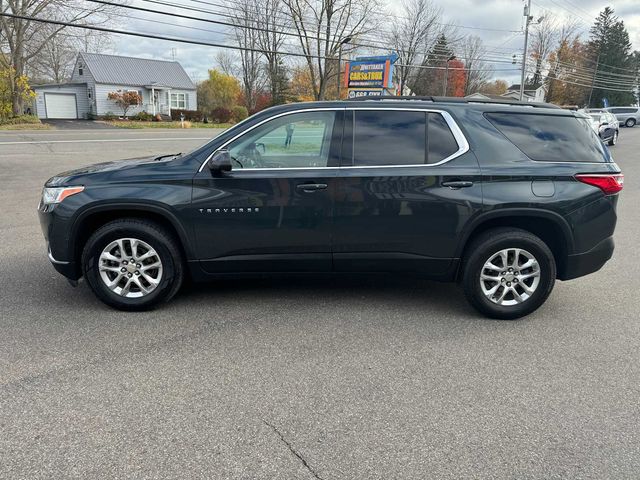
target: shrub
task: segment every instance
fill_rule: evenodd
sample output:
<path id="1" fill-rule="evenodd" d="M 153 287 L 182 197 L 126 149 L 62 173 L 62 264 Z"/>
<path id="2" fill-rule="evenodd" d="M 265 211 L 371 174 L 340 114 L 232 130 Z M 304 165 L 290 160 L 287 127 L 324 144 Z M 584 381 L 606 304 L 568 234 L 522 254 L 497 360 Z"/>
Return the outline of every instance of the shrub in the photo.
<path id="1" fill-rule="evenodd" d="M 218 107 L 213 109 L 211 113 L 211 117 L 214 122 L 219 123 L 228 123 L 232 118 L 232 112 L 230 109 L 222 107 Z"/>
<path id="2" fill-rule="evenodd" d="M 150 121 L 153 119 L 153 115 L 143 111 L 138 113 L 131 117 L 132 120 L 141 121 Z"/>
<path id="3" fill-rule="evenodd" d="M 232 118 L 235 122 L 239 122 L 247 118 L 248 116 L 248 111 L 246 107 L 242 106 L 235 106 L 231 108 L 232 114 Z"/>
<path id="4" fill-rule="evenodd" d="M 0 120 L 0 125 L 7 125 L 28 124 L 41 124 L 40 120 L 37 116 L 33 115 L 21 115 L 19 116 L 6 118 Z"/>
<path id="5" fill-rule="evenodd" d="M 171 117 L 173 121 L 181 121 L 181 114 L 184 114 L 184 118 L 186 121 L 197 122 L 201 122 L 203 119 L 203 112 L 195 110 L 171 109 Z"/>
<path id="6" fill-rule="evenodd" d="M 115 114 L 113 112 L 109 111 L 102 116 L 103 121 L 104 120 L 109 121 L 115 120 L 117 118 Z"/>
<path id="7" fill-rule="evenodd" d="M 136 91 L 129 91 L 117 90 L 117 91 L 108 93 L 107 98 L 111 101 L 115 103 L 118 107 L 122 109 L 123 113 L 123 117 L 126 118 L 128 110 L 133 106 L 137 106 L 142 104 L 142 96 Z"/>

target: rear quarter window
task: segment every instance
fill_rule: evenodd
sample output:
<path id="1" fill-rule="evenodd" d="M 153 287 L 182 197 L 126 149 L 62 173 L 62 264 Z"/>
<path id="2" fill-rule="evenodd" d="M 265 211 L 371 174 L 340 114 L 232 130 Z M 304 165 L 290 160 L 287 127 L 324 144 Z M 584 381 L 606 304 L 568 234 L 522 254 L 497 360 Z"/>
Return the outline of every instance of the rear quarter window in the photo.
<path id="1" fill-rule="evenodd" d="M 509 140 L 531 159 L 537 161 L 560 162 L 608 162 L 609 154 L 606 148 L 591 127 L 587 119 L 581 119 L 571 116 L 519 113 L 486 113 L 485 117 Z"/>

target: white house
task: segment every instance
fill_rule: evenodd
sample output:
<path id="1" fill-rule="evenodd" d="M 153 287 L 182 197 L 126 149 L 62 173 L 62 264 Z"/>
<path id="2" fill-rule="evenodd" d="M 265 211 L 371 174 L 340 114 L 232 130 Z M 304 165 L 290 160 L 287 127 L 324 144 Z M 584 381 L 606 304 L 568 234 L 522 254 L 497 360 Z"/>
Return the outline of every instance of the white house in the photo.
<path id="1" fill-rule="evenodd" d="M 525 84 L 523 96 L 523 101 L 532 102 L 544 102 L 546 97 L 547 89 L 546 85 L 542 84 Z M 520 84 L 515 84 L 508 87 L 507 92 L 501 96 L 503 97 L 518 100 L 520 92 Z"/>
<path id="2" fill-rule="evenodd" d="M 169 115 L 171 109 L 197 110 L 196 86 L 178 62 L 154 60 L 101 54 L 79 53 L 70 82 L 62 84 L 46 84 L 32 87 L 36 94 L 35 104 L 37 116 L 43 119 L 83 119 L 109 114 L 122 115 L 121 110 L 114 102 L 108 99 L 108 93 L 120 90 L 129 90 L 136 91 L 142 96 L 142 102 L 139 106 L 131 107 L 126 115 L 133 115 L 142 111 L 152 114 L 160 114 Z"/>

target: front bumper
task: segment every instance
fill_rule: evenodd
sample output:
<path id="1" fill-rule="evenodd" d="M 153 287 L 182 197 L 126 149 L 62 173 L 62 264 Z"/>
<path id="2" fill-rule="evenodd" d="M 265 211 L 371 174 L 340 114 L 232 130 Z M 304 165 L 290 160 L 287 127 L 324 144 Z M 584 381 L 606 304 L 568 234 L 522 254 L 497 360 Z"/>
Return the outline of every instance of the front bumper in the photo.
<path id="1" fill-rule="evenodd" d="M 48 208 L 41 205 L 38 209 L 38 214 L 41 227 L 46 243 L 47 255 L 55 270 L 70 280 L 77 281 L 80 276 L 73 254 L 71 250 L 68 236 L 69 228 L 69 222 L 58 208 Z"/>
<path id="2" fill-rule="evenodd" d="M 587 252 L 567 256 L 566 265 L 562 274 L 558 278 L 561 280 L 568 280 L 580 277 L 597 271 L 612 257 L 614 249 L 614 241 L 612 236 L 603 240 Z"/>
<path id="3" fill-rule="evenodd" d="M 53 267 L 57 271 L 68 279 L 73 281 L 77 281 L 80 277 L 77 270 L 75 262 L 57 260 L 53 255 L 49 244 L 47 241 L 47 251 L 48 257 Z"/>

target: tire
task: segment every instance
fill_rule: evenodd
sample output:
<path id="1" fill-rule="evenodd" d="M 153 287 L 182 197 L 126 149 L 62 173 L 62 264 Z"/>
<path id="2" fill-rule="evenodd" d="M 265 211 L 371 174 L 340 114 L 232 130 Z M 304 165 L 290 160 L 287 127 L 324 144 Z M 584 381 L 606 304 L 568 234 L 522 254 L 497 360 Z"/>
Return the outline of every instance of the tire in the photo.
<path id="1" fill-rule="evenodd" d="M 608 142 L 609 147 L 610 146 L 613 146 L 617 144 L 618 136 L 619 135 L 617 130 L 616 130 L 611 138 Z"/>
<path id="2" fill-rule="evenodd" d="M 111 307 L 126 311 L 134 311 L 149 310 L 164 302 L 169 301 L 178 291 L 183 281 L 184 273 L 183 259 L 177 242 L 172 235 L 156 223 L 142 219 L 121 219 L 106 224 L 93 233 L 84 246 L 81 259 L 83 273 L 91 289 L 100 300 Z M 133 257 L 141 259 L 132 263 Z M 112 288 L 108 287 L 107 282 L 111 282 Z"/>
<path id="3" fill-rule="evenodd" d="M 634 118 L 630 118 L 625 121 L 625 126 L 629 128 L 631 128 L 635 126 L 636 125 L 636 121 Z"/>
<path id="4" fill-rule="evenodd" d="M 545 302 L 553 288 L 556 276 L 556 265 L 554 257 L 547 245 L 538 237 L 524 230 L 513 228 L 496 228 L 485 232 L 472 241 L 463 260 L 462 283 L 465 295 L 470 304 L 481 313 L 491 318 L 508 320 L 520 318 L 533 312 Z M 519 249 L 518 262 L 522 267 L 515 267 L 513 272 L 509 272 L 508 267 L 515 257 L 515 249 Z M 502 265 L 502 258 L 498 253 L 507 250 L 507 265 Z M 494 287 L 498 289 L 491 300 L 488 295 Z M 496 276 L 496 280 L 480 280 L 483 273 L 485 278 Z M 497 301 L 504 291 L 508 291 L 499 305 Z M 521 268 L 529 263 L 532 257 L 534 261 L 531 267 Z M 485 267 L 493 257 L 492 268 Z M 504 267 L 505 276 L 500 270 Z M 531 293 L 526 293 L 525 286 Z M 512 293 L 514 288 L 518 295 Z"/>

